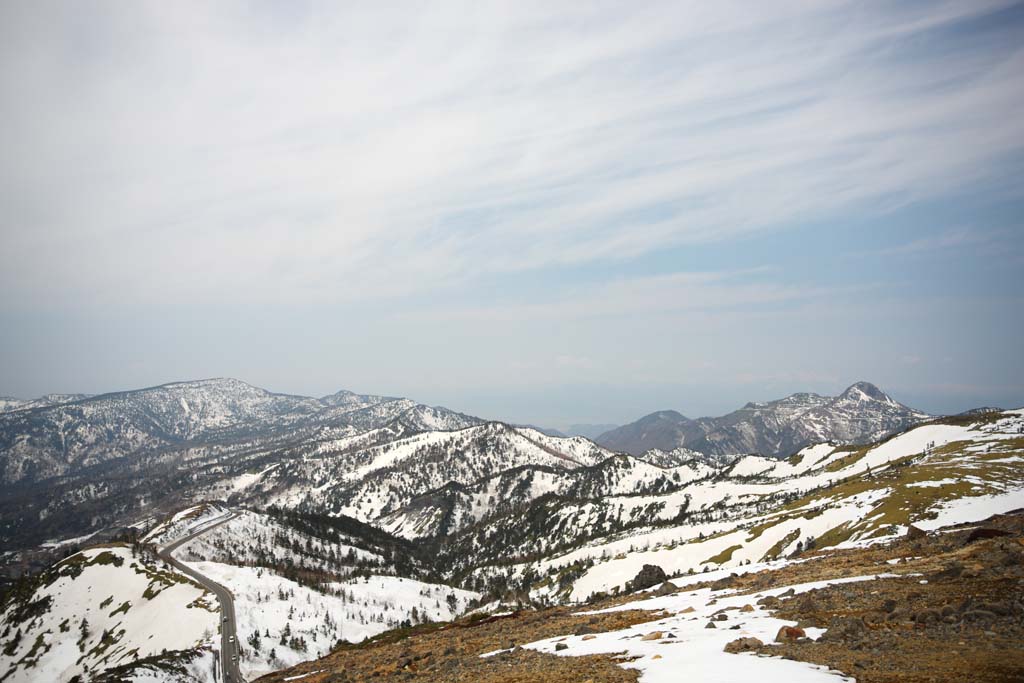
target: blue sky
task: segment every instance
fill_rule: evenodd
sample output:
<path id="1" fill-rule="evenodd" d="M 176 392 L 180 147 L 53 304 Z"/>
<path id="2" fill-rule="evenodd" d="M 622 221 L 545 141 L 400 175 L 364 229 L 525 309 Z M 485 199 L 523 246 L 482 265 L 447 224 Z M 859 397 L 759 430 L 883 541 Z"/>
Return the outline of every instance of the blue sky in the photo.
<path id="1" fill-rule="evenodd" d="M 576 422 L 623 422 L 668 406 L 696 417 L 805 389 L 830 394 L 864 378 L 925 411 L 950 412 L 984 404 L 1024 405 L 1024 229 L 1024 4 L 979 0 L 964 2 L 585 3 L 437 3 L 424 7 L 329 3 L 191 3 L 5 4 L 0 14 L 0 362 L 0 394 L 29 396 L 58 391 L 102 392 L 197 377 L 232 376 L 276 390 L 322 395 L 340 388 L 408 396 L 481 415 L 558 426 Z"/>

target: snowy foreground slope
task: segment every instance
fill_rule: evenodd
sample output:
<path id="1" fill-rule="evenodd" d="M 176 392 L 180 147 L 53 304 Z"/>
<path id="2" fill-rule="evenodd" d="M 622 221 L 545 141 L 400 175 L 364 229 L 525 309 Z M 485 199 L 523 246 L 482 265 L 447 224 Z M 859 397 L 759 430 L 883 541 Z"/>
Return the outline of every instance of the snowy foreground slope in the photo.
<path id="1" fill-rule="evenodd" d="M 77 676 L 84 680 L 113 667 L 129 665 L 143 658 L 156 657 L 149 665 L 135 668 L 127 677 L 150 681 L 212 681 L 214 661 L 213 648 L 218 629 L 217 603 L 214 597 L 152 555 L 140 553 L 125 545 L 89 549 L 70 557 L 25 585 L 17 597 L 0 616 L 0 630 L 4 634 L 0 660 L 0 676 L 6 682 L 68 681 Z"/>

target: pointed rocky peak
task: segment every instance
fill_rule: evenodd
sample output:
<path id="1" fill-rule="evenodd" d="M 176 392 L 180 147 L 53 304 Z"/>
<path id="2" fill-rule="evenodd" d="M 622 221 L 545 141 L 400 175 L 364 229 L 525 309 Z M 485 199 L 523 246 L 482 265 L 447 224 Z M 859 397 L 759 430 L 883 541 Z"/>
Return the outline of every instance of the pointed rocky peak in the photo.
<path id="1" fill-rule="evenodd" d="M 845 390 L 839 397 L 841 399 L 864 401 L 871 400 L 891 403 L 894 401 L 875 385 L 869 382 L 863 381 L 858 381 Z"/>

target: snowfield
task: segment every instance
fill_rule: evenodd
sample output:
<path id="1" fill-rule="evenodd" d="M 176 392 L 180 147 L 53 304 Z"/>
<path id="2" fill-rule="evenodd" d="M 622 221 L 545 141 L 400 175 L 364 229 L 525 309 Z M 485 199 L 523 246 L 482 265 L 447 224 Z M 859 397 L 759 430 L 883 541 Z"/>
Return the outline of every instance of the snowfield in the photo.
<path id="1" fill-rule="evenodd" d="M 851 683 L 855 680 L 819 666 L 777 658 L 761 658 L 751 654 L 730 654 L 723 651 L 726 644 L 740 637 L 754 637 L 770 644 L 781 627 L 793 623 L 772 617 L 757 608 L 752 612 L 729 611 L 726 624 L 731 627 L 738 624 L 741 628 L 704 628 L 714 615 L 727 609 L 753 605 L 762 597 L 781 594 L 791 588 L 798 594 L 827 585 L 873 580 L 876 576 L 863 576 L 778 587 L 751 595 L 733 596 L 730 589 L 714 591 L 708 588 L 666 596 L 640 599 L 601 612 L 630 610 L 665 611 L 671 616 L 618 631 L 596 634 L 583 641 L 583 636 L 564 635 L 531 643 L 522 647 L 560 656 L 575 656 L 622 653 L 621 658 L 637 658 L 620 665 L 625 668 L 639 669 L 641 683 L 677 683 L 685 671 L 685 678 L 708 683 L 731 683 L 754 680 L 767 682 L 804 683 L 847 681 Z M 664 637 L 644 641 L 643 636 L 660 631 Z M 807 629 L 810 637 L 819 636 L 822 629 Z M 559 643 L 567 645 L 567 650 L 555 650 Z"/>

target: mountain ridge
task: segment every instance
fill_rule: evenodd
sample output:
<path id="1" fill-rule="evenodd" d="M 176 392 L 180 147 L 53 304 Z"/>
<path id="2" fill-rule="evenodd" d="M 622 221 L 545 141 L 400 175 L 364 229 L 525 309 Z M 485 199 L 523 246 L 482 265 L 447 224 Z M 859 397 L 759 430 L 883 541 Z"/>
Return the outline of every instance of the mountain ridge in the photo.
<path id="1" fill-rule="evenodd" d="M 606 447 L 638 455 L 653 448 L 666 453 L 681 447 L 710 455 L 754 453 L 776 457 L 785 457 L 812 443 L 826 441 L 847 444 L 867 443 L 932 417 L 899 403 L 870 382 L 857 381 L 837 396 L 825 396 L 811 392 L 798 392 L 776 400 L 764 402 L 749 402 L 739 409 L 722 416 L 691 419 L 674 410 L 663 410 L 648 414 L 633 422 L 600 435 L 595 441 Z"/>

